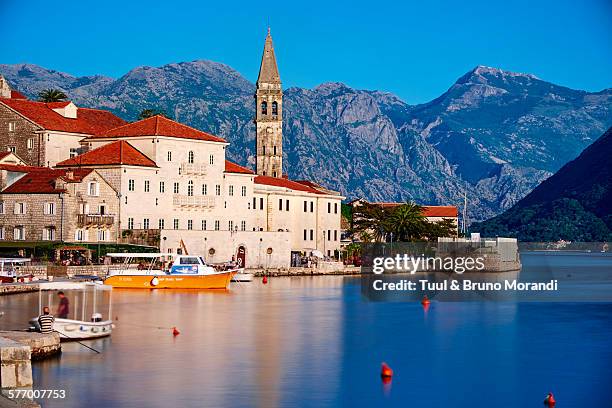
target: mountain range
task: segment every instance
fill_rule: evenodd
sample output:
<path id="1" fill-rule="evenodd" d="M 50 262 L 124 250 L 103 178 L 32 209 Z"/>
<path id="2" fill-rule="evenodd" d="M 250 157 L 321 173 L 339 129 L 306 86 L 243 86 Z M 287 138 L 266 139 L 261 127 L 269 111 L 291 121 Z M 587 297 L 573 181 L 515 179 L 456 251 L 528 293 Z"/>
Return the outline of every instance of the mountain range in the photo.
<path id="1" fill-rule="evenodd" d="M 559 171 L 538 186 L 524 198 L 502 214 L 482 223 L 473 224 L 471 229 L 478 231 L 485 236 L 508 236 L 517 237 L 522 241 L 530 241 L 547 242 L 563 240 L 568 241 L 591 242 L 612 241 L 612 153 L 612 127 L 607 132 L 582 152 L 579 157 L 563 166 Z"/>
<path id="2" fill-rule="evenodd" d="M 409 105 L 392 93 L 354 89 L 342 83 L 325 83 L 312 89 L 292 88 L 284 90 L 284 149 L 285 170 L 291 178 L 309 179 L 341 192 L 348 197 L 382 201 L 412 200 L 424 205 L 461 205 L 467 195 L 469 220 L 479 221 L 492 217 L 509 208 L 549 176 L 575 157 L 596 138 L 612 125 L 612 88 L 597 92 L 574 90 L 541 80 L 532 75 L 509 72 L 495 68 L 478 66 L 461 77 L 441 96 L 425 104 Z M 139 112 L 146 108 L 161 109 L 174 119 L 230 140 L 228 159 L 254 168 L 255 128 L 253 123 L 255 86 L 230 67 L 221 63 L 199 60 L 154 67 L 138 67 L 117 79 L 101 76 L 76 77 L 31 64 L 0 65 L 0 72 L 14 88 L 34 99 L 43 88 L 60 88 L 79 106 L 105 108 L 128 120 L 135 120 Z"/>

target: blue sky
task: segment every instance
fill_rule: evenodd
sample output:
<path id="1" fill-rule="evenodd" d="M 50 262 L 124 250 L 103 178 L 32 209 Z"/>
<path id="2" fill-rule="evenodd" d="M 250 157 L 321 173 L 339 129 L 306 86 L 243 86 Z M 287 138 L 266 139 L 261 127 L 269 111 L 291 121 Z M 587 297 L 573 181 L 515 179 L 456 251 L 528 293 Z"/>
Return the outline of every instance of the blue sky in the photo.
<path id="1" fill-rule="evenodd" d="M 164 2 L 127 0 L 79 1 L 0 0 L 0 63 L 32 63 L 76 75 L 104 74 L 115 78 L 139 65 L 158 66 L 172 62 L 208 59 L 228 64 L 252 81 L 256 79 L 267 23 L 271 27 L 284 86 L 313 87 L 323 82 L 338 81 L 360 89 L 378 89 L 395 93 L 410 103 L 426 102 L 441 94 L 459 77 L 476 65 L 487 65 L 515 71 L 532 73 L 543 79 L 568 87 L 594 91 L 612 86 L 612 0 L 552 1 L 449 1 L 312 1 L 301 3 L 285 1 L 219 1 L 173 0 Z"/>

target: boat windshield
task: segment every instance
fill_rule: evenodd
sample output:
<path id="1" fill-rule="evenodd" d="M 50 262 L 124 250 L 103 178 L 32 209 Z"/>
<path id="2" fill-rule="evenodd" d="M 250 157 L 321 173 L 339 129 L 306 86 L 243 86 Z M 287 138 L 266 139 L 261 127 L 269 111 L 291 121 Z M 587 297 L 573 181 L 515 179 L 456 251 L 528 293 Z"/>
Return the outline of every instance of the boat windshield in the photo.
<path id="1" fill-rule="evenodd" d="M 199 258 L 194 256 L 195 257 L 182 257 L 180 261 L 181 264 L 184 265 L 199 265 L 200 263 Z"/>

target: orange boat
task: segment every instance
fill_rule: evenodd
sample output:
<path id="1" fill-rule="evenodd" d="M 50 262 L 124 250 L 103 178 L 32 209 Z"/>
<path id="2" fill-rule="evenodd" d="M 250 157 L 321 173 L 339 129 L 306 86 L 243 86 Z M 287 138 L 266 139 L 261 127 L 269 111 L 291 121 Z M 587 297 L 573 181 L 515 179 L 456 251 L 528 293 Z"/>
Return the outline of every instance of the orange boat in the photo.
<path id="1" fill-rule="evenodd" d="M 103 283 L 118 288 L 163 289 L 228 289 L 232 278 L 235 274 L 241 272 L 242 269 L 218 270 L 211 266 L 207 265 L 203 257 L 192 255 L 174 255 L 174 261 L 169 270 L 163 270 L 164 260 L 173 256 L 172 254 L 150 253 L 115 253 L 106 255 L 112 258 L 123 258 L 124 262 L 120 268 L 109 268 L 109 274 Z M 139 259 L 149 259 L 148 266 L 142 262 L 135 264 L 131 261 Z"/>

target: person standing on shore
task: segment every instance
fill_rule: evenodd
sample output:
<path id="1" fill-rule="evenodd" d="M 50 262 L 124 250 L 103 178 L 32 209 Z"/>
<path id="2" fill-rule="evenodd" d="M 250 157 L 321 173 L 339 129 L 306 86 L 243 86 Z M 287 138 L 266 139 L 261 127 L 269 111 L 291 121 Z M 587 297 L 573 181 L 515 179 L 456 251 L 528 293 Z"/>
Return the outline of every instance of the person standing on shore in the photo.
<path id="1" fill-rule="evenodd" d="M 49 333 L 53 332 L 54 317 L 50 314 L 50 309 L 46 305 L 43 309 L 43 314 L 42 314 L 38 317 L 38 321 L 40 328 L 40 332 L 43 333 Z"/>
<path id="2" fill-rule="evenodd" d="M 68 299 L 65 295 L 61 290 L 58 294 L 60 300 L 58 308 L 57 313 L 58 318 L 62 318 L 64 319 L 68 318 L 69 310 L 69 303 Z"/>

